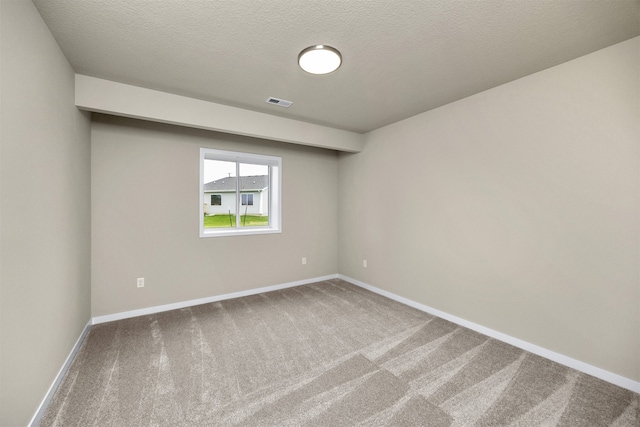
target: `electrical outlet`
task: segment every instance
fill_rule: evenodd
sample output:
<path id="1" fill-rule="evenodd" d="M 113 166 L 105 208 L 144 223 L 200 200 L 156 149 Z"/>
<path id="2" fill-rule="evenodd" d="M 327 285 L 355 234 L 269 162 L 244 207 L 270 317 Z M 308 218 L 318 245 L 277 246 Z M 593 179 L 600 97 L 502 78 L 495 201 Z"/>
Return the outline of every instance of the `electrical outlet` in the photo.
<path id="1" fill-rule="evenodd" d="M 308 258 L 304 257 L 302 259 L 302 265 L 306 265 L 307 263 L 307 259 Z"/>
<path id="2" fill-rule="evenodd" d="M 363 260 L 362 264 L 364 268 L 367 268 L 368 265 L 367 260 Z"/>
<path id="3" fill-rule="evenodd" d="M 137 278 L 137 287 L 140 288 L 144 287 L 144 278 Z"/>

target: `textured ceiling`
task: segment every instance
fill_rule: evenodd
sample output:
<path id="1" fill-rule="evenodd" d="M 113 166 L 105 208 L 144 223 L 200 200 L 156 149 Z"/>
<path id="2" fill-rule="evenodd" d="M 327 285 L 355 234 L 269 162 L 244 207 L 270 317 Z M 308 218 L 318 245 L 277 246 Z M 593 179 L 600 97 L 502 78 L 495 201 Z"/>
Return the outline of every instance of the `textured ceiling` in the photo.
<path id="1" fill-rule="evenodd" d="M 33 0 L 75 71 L 78 73 L 357 132 L 369 131 L 575 58 L 640 34 L 640 0 L 407 0 L 403 1 L 259 0 Z M 297 54 L 314 43 L 335 46 L 344 56 L 340 70 L 325 76 L 310 75 L 297 68 Z M 264 103 L 269 95 L 294 102 L 288 109 Z"/>

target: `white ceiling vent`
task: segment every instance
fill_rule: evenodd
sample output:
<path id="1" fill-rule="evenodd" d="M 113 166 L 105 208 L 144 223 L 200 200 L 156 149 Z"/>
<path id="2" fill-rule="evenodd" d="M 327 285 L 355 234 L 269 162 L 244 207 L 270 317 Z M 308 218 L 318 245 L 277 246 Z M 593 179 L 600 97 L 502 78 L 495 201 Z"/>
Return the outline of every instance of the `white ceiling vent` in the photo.
<path id="1" fill-rule="evenodd" d="M 293 102 L 272 97 L 268 97 L 266 101 L 267 103 L 280 106 L 283 107 L 289 107 Z"/>

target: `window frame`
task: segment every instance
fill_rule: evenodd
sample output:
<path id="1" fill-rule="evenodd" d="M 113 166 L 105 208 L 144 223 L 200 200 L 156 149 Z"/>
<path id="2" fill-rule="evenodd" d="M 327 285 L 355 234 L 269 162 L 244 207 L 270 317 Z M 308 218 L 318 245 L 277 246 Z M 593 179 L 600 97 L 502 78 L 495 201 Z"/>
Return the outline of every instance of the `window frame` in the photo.
<path id="1" fill-rule="evenodd" d="M 201 147 L 200 151 L 199 208 L 199 234 L 200 238 L 245 235 L 282 233 L 282 157 L 275 156 L 222 150 Z M 232 228 L 204 228 L 204 205 L 205 201 L 204 184 L 204 159 L 236 162 L 237 175 L 239 175 L 239 164 L 243 163 L 269 166 L 269 208 L 268 212 L 269 226 L 261 226 L 243 227 L 239 226 L 241 213 L 241 207 L 240 176 L 236 181 L 236 226 Z"/>

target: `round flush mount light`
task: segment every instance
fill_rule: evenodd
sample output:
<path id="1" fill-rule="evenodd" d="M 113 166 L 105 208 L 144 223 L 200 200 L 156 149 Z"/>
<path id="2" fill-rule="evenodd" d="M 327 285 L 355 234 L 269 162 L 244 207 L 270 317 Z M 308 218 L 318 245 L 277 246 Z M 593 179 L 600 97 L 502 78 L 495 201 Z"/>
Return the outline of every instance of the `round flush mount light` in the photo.
<path id="1" fill-rule="evenodd" d="M 324 45 L 314 45 L 305 49 L 299 54 L 298 61 L 300 67 L 305 71 L 312 74 L 327 74 L 334 71 L 340 67 L 342 60 L 340 52 L 336 49 L 332 47 Z"/>

